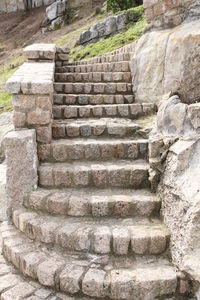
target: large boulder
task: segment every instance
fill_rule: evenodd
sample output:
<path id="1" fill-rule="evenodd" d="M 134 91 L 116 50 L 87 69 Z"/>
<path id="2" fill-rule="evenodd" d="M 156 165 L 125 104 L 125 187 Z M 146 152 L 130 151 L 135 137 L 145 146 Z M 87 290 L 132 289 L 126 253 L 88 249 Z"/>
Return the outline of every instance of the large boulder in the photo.
<path id="1" fill-rule="evenodd" d="M 133 89 L 135 96 L 137 102 L 153 102 L 158 103 L 161 99 L 162 95 L 171 92 L 179 94 L 182 102 L 189 103 L 193 103 L 200 100 L 200 91 L 199 87 L 200 83 L 200 63 L 200 21 L 194 21 L 179 26 L 172 29 L 148 32 L 138 41 L 131 63 L 133 79 Z"/>
<path id="2" fill-rule="evenodd" d="M 200 103 L 194 103 L 189 105 L 181 102 L 180 98 L 175 95 L 166 100 L 163 100 L 160 104 L 157 115 L 157 132 L 164 136 L 176 137 L 185 136 L 189 137 L 196 136 L 200 134 Z"/>
<path id="3" fill-rule="evenodd" d="M 49 6 L 47 7 L 46 11 L 48 20 L 50 21 L 54 20 L 59 17 L 62 16 L 67 6 L 67 0 L 58 0 L 56 1 Z"/>
<path id="4" fill-rule="evenodd" d="M 200 215 L 200 190 L 199 186 L 200 178 L 200 140 L 198 137 L 195 139 L 181 139 L 175 143 L 169 150 L 169 153 L 166 160 L 164 173 L 158 189 L 158 195 L 162 202 L 162 213 L 165 223 L 169 228 L 171 232 L 171 251 L 173 262 L 182 270 L 187 271 L 184 263 L 186 256 L 196 249 L 200 249 L 200 229 L 199 225 Z"/>

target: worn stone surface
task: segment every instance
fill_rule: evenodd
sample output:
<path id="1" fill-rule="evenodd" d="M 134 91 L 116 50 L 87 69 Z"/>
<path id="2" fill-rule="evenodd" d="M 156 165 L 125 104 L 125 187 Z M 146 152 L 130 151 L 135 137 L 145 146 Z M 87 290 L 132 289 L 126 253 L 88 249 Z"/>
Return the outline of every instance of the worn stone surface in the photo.
<path id="1" fill-rule="evenodd" d="M 6 188 L 8 199 L 8 215 L 16 207 L 18 207 L 22 204 L 24 192 L 28 192 L 37 187 L 37 162 L 38 164 L 37 155 L 36 136 L 34 130 L 24 130 L 22 131 L 13 131 L 7 134 L 5 137 L 6 160 L 7 164 L 7 181 Z"/>
<path id="2" fill-rule="evenodd" d="M 200 99 L 199 88 L 199 70 L 198 65 L 199 55 L 198 48 L 200 36 L 200 26 L 198 21 L 193 21 L 174 28 L 170 30 L 153 31 L 145 34 L 138 42 L 132 60 L 133 91 L 134 91 L 137 102 L 145 102 L 152 101 L 158 103 L 164 94 L 172 92 L 178 92 L 182 101 L 188 103 L 194 103 Z"/>
<path id="3" fill-rule="evenodd" d="M 45 44 L 39 43 L 41 44 L 35 44 L 28 46 L 24 49 L 24 53 L 25 57 L 26 57 L 30 60 L 53 60 L 55 59 L 56 49 L 56 45 L 54 44 Z"/>
<path id="4" fill-rule="evenodd" d="M 169 150 L 169 153 L 165 165 L 165 171 L 159 186 L 159 196 L 162 200 L 162 212 L 165 222 L 171 231 L 171 250 L 174 263 L 184 270 L 183 262 L 185 254 L 188 254 L 191 250 L 199 247 L 199 227 L 198 223 L 199 215 L 199 166 L 200 144 L 199 139 L 195 140 L 185 139 L 177 141 Z"/>
<path id="5" fill-rule="evenodd" d="M 13 119 L 13 113 L 11 112 L 5 112 L 7 113 L 2 113 L 0 116 L 0 159 L 3 161 L 5 158 L 5 151 L 4 142 L 3 144 L 4 137 L 9 131 L 13 130 L 14 126 L 13 127 L 13 122 L 12 117 Z"/>
<path id="6" fill-rule="evenodd" d="M 53 92 L 53 87 L 54 67 L 54 63 L 34 63 L 28 62 L 30 63 L 25 63 L 21 66 L 19 68 L 14 74 L 11 78 L 9 78 L 6 84 L 6 87 L 9 93 L 16 94 L 21 94 L 19 93 L 28 94 L 52 94 Z"/>
<path id="7" fill-rule="evenodd" d="M 180 98 L 177 96 L 172 96 L 167 100 L 163 100 L 159 107 L 157 115 L 157 132 L 162 135 L 166 137 L 177 137 L 184 136 L 191 137 L 199 134 L 200 130 L 200 107 L 199 103 L 196 103 L 188 105 L 181 102 Z M 179 116 L 177 119 L 177 115 Z"/>

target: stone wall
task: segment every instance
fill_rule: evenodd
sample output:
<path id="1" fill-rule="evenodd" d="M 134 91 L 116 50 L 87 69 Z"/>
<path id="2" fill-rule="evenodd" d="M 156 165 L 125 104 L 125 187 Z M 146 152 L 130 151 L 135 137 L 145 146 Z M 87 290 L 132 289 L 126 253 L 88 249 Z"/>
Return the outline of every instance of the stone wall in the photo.
<path id="1" fill-rule="evenodd" d="M 185 0 L 149 0 L 144 0 L 144 5 L 146 17 L 147 21 L 150 26 L 157 27 L 172 27 L 176 26 L 180 24 L 185 20 L 189 19 L 189 20 L 200 17 L 200 8 L 199 1 L 197 0 L 193 0 L 189 1 Z"/>
<path id="2" fill-rule="evenodd" d="M 33 8 L 38 7 L 45 6 L 50 4 L 55 1 L 53 0 L 0 0 L 0 13 L 9 13 L 24 10 Z"/>
<path id="3" fill-rule="evenodd" d="M 7 170 L 7 184 L 6 186 L 8 199 L 8 215 L 10 216 L 13 210 L 21 206 L 24 193 L 25 193 L 37 188 L 38 158 L 37 152 L 44 146 L 51 143 L 52 135 L 52 115 L 54 74 L 55 66 L 64 66 L 68 61 L 69 49 L 56 48 L 55 44 L 35 44 L 24 48 L 24 54 L 27 60 L 13 75 L 6 83 L 7 90 L 13 95 L 13 105 L 14 111 L 13 115 L 14 131 L 9 132 L 4 139 L 4 146 L 6 154 Z"/>

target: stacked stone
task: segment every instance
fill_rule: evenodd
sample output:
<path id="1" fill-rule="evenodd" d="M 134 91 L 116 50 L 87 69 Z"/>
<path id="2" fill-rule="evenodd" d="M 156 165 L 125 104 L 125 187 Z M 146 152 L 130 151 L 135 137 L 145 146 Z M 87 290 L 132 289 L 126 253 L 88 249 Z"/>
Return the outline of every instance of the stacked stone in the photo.
<path id="1" fill-rule="evenodd" d="M 50 124 L 52 128 L 51 140 L 40 142 L 38 131 L 38 127 L 30 123 L 28 118 L 22 127 L 16 126 L 16 130 L 27 127 L 32 129 L 16 131 L 7 136 L 7 159 L 9 179 L 7 183 L 10 216 L 12 220 L 12 225 L 4 224 L 3 229 L 3 254 L 21 273 L 56 293 L 61 292 L 60 299 L 129 299 L 136 300 L 176 297 L 179 290 L 179 279 L 167 256 L 170 237 L 170 233 L 159 217 L 161 201 L 150 190 L 148 155 L 148 131 L 154 118 L 155 108 L 153 104 L 135 103 L 131 88 L 127 90 L 117 88 L 117 84 L 131 87 L 131 81 L 129 60 L 127 56 L 113 54 L 86 62 L 60 66 L 56 61 L 54 92 L 52 107 L 53 117 Z M 24 77 L 16 80 L 21 73 L 19 72 L 7 82 L 14 92 L 18 82 L 21 91 L 33 92 L 34 79 L 28 80 L 28 87 L 24 89 Z M 48 72 L 44 67 L 50 63 L 46 60 L 42 62 L 27 62 L 29 66 L 41 64 L 40 72 L 45 75 L 36 89 L 41 93 L 41 86 L 50 81 Z M 28 59 L 50 56 L 45 53 L 34 54 L 29 47 Z M 20 105 L 14 109 L 29 116 L 29 111 L 23 112 Z M 35 296 L 29 299 L 55 299 L 48 297 Z M 36 104 L 34 114 L 40 112 L 41 107 Z M 20 177 L 23 182 L 19 193 L 17 194 Z M 57 57 L 61 62 L 63 53 L 58 52 Z M 131 110 L 136 112 L 131 116 L 124 112 Z M 92 116 L 95 106 L 100 113 Z M 36 170 L 28 176 L 25 170 Z M 112 113 L 116 110 L 122 114 L 117 116 Z M 47 94 L 51 96 L 51 90 L 45 90 Z M 64 115 L 59 116 L 58 111 L 63 111 Z M 100 65 L 103 71 L 94 68 Z M 88 82 L 82 82 L 83 78 L 88 78 Z M 91 112 L 81 115 L 83 110 Z M 116 84 L 115 90 L 109 87 Z M 29 103 L 29 96 L 24 103 Z M 39 127 L 47 125 L 39 123 Z M 36 139 L 38 155 L 36 155 Z M 81 69 L 90 66 L 91 69 Z M 80 84 L 76 81 L 79 76 Z M 12 184 L 17 177 L 16 184 Z"/>
<path id="2" fill-rule="evenodd" d="M 181 24 L 183 21 L 189 19 L 189 20 L 193 20 L 194 18 L 198 19 L 200 14 L 199 3 L 197 0 L 190 1 L 170 0 L 160 1 L 162 0 L 145 0 L 144 3 L 145 13 L 147 21 L 150 25 L 150 27 L 163 27 L 165 28 L 170 27 L 174 27 Z"/>
<path id="3" fill-rule="evenodd" d="M 69 61 L 69 56 L 70 50 L 66 48 L 67 49 L 61 48 L 57 48 L 56 55 L 56 67 L 61 67 L 67 65 L 68 65 Z"/>
<path id="4" fill-rule="evenodd" d="M 45 46 L 42 44 L 36 44 L 31 47 L 27 47 L 24 52 L 29 62 L 23 64 L 16 72 L 14 76 L 9 79 L 7 83 L 7 90 L 13 94 L 13 98 L 14 116 L 13 121 L 16 129 L 27 128 L 32 128 L 36 129 L 37 135 L 37 142 L 44 143 L 50 143 L 51 139 L 52 107 L 53 96 L 54 64 L 56 49 L 55 45 L 49 45 Z"/>

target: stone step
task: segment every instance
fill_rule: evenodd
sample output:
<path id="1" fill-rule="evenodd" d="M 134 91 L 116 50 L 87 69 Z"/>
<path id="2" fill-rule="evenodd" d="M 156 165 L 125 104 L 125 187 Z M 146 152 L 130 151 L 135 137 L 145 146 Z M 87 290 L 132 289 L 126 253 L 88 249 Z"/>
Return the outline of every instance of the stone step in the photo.
<path id="1" fill-rule="evenodd" d="M 123 82 L 130 83 L 131 81 L 131 73 L 129 72 L 92 72 L 90 73 L 56 73 L 55 76 L 55 81 L 58 82 L 105 82 Z"/>
<path id="2" fill-rule="evenodd" d="M 130 62 L 126 61 L 122 61 L 124 62 L 116 62 L 104 63 L 100 63 L 72 66 L 67 65 L 67 66 L 60 67 L 56 67 L 56 73 L 78 73 L 97 72 L 129 72 L 131 71 L 130 66 Z"/>
<path id="3" fill-rule="evenodd" d="M 48 300 L 59 299 L 66 299 L 64 294 L 58 293 L 54 290 L 45 288 L 37 282 L 32 279 L 34 278 L 26 277 L 23 275 L 6 261 L 2 254 L 0 254 L 0 299 L 5 300 L 27 299 L 28 300 L 40 300 L 44 299 Z M 5 231 L 2 235 L 6 235 Z M 67 299 L 70 300 L 70 298 Z M 13 228 L 14 231 L 14 227 Z"/>
<path id="4" fill-rule="evenodd" d="M 99 95 L 85 94 L 54 94 L 54 104 L 59 105 L 65 105 L 63 104 L 70 105 L 86 105 L 91 104 L 89 105 L 114 104 L 126 104 L 133 103 L 134 101 L 134 95 L 128 94 L 130 95 L 122 95 L 118 94 L 114 95 L 98 94 Z"/>
<path id="5" fill-rule="evenodd" d="M 126 104 L 94 105 L 87 105 L 83 106 L 73 105 L 53 105 L 53 113 L 54 119 L 71 119 L 76 118 L 74 119 L 81 118 L 112 118 L 110 117 L 119 118 L 123 118 L 136 119 L 142 116 L 155 113 L 155 109 L 153 104 L 146 103 L 142 104 L 132 103 L 134 104 Z"/>
<path id="6" fill-rule="evenodd" d="M 59 93 L 74 94 L 107 94 L 113 94 L 115 95 L 116 93 L 121 94 L 126 94 L 128 95 L 132 93 L 132 84 L 130 83 L 54 83 L 54 88 L 55 92 Z"/>
<path id="7" fill-rule="evenodd" d="M 78 138 L 67 140 L 68 139 L 53 140 L 51 144 L 42 144 L 38 145 L 38 153 L 40 161 L 47 162 L 68 162 L 76 160 L 89 161 L 103 161 L 121 159 L 146 159 L 148 154 L 148 141 L 144 139 L 137 140 L 127 139 L 107 139 L 99 140 L 83 138 Z"/>
<path id="8" fill-rule="evenodd" d="M 42 187 L 61 187 L 93 187 L 106 188 L 111 187 L 134 188 L 136 189 L 141 188 L 145 188 L 149 187 L 148 173 L 149 165 L 143 160 L 137 160 L 133 161 L 125 160 L 118 160 L 115 162 L 82 162 L 60 163 L 44 163 L 40 165 L 39 170 L 39 185 Z"/>
<path id="9" fill-rule="evenodd" d="M 25 275 L 36 280 L 42 285 L 64 293 L 76 296 L 83 300 L 88 299 L 84 297 L 92 297 L 92 299 L 97 299 L 101 298 L 106 299 L 131 300 L 154 300 L 158 297 L 162 297 L 166 296 L 166 299 L 175 294 L 178 284 L 178 279 L 176 272 L 167 259 L 154 257 L 145 259 L 141 258 L 113 258 L 111 259 L 107 256 L 98 256 L 86 254 L 82 256 L 78 255 L 70 255 L 57 249 L 53 249 L 32 241 L 12 227 L 8 229 L 4 225 L 3 234 L 3 252 L 5 257 L 19 270 Z M 72 299 L 70 298 L 60 298 L 63 299 Z"/>
<path id="10" fill-rule="evenodd" d="M 123 218 L 95 219 L 87 217 L 77 218 L 62 216 L 49 216 L 41 213 L 39 214 L 30 210 L 22 209 L 18 209 L 13 212 L 13 223 L 20 231 L 26 234 L 29 238 L 48 244 L 56 245 L 74 253 L 75 251 L 99 254 L 126 255 L 130 254 L 135 255 L 158 255 L 164 253 L 168 247 L 170 235 L 169 231 L 166 226 L 157 219 L 151 219 L 151 222 L 147 219 L 129 218 Z"/>
<path id="11" fill-rule="evenodd" d="M 116 49 L 109 53 L 109 54 L 114 55 L 122 53 L 130 53 L 130 52 L 134 53 L 135 47 L 137 43 L 133 42 L 130 43 L 125 45 L 117 49 Z"/>
<path id="12" fill-rule="evenodd" d="M 91 190 L 87 188 L 78 190 L 74 189 L 54 190 L 44 189 L 38 188 L 37 190 L 25 195 L 23 203 L 25 207 L 31 209 L 53 215 L 66 215 L 74 217 L 78 217 L 91 216 L 95 218 L 104 217 L 118 217 L 122 218 L 130 216 L 135 217 L 150 217 L 158 215 L 160 210 L 160 201 L 155 194 L 150 193 L 148 190 L 144 190 L 114 189 L 109 189 L 101 190 L 92 188 Z"/>
<path id="13" fill-rule="evenodd" d="M 52 127 L 53 137 L 56 139 L 65 138 L 88 137 L 95 137 L 95 138 L 104 136 L 113 137 L 131 137 L 140 138 L 140 131 L 142 130 L 142 126 L 131 120 L 127 119 L 112 119 L 108 118 L 104 119 L 97 120 L 99 119 L 89 119 L 83 120 L 85 119 L 73 120 L 54 120 Z M 145 134 L 144 138 L 148 137 Z"/>
<path id="14" fill-rule="evenodd" d="M 128 52 L 126 53 L 116 53 L 115 55 L 111 54 L 104 55 L 102 56 L 92 58 L 88 60 L 83 60 L 70 63 L 68 64 L 71 65 L 85 65 L 89 64 L 106 63 L 117 62 L 130 61 L 130 60 L 132 53 Z"/>

